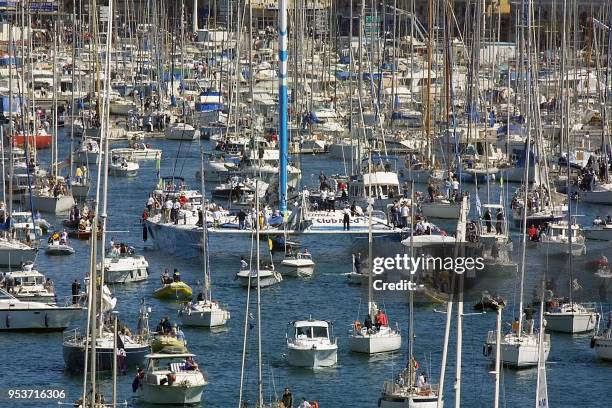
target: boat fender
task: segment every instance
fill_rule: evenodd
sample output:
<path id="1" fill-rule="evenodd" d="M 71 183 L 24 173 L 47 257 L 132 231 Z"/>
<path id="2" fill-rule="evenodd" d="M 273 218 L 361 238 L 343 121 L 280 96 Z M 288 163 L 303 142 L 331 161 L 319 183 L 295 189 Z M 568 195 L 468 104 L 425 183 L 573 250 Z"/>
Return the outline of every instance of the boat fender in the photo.
<path id="1" fill-rule="evenodd" d="M 49 326 L 48 318 L 48 314 L 46 313 L 45 312 L 44 321 L 45 327 L 48 328 Z"/>
<path id="2" fill-rule="evenodd" d="M 595 346 L 595 337 L 592 337 L 590 343 L 590 348 L 594 348 Z"/>
<path id="3" fill-rule="evenodd" d="M 8 315 L 7 313 L 5 321 L 6 328 L 10 328 L 10 324 L 11 320 L 9 313 Z"/>

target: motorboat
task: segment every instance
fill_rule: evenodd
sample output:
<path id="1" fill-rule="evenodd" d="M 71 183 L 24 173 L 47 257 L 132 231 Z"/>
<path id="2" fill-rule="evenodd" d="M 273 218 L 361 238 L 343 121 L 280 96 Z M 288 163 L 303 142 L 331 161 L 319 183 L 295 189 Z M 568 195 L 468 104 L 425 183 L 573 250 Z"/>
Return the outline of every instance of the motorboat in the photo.
<path id="1" fill-rule="evenodd" d="M 349 333 L 348 344 L 351 351 L 360 353 L 371 354 L 390 352 L 401 349 L 401 334 L 397 327 L 393 328 L 389 326 L 381 326 L 377 331 L 375 328 L 369 329 L 361 325 L 360 321 L 356 321 L 353 325 Z"/>
<path id="2" fill-rule="evenodd" d="M 164 131 L 165 138 L 169 140 L 192 141 L 199 138 L 199 130 L 193 126 L 189 124 L 182 122 L 170 123 Z"/>
<path id="3" fill-rule="evenodd" d="M 547 227 L 546 232 L 541 234 L 538 243 L 538 248 L 540 253 L 554 257 L 560 255 L 569 255 L 570 249 L 568 233 L 568 226 L 567 222 L 560 222 L 550 223 Z M 571 226 L 572 235 L 571 240 L 571 254 L 574 256 L 586 255 L 586 249 L 585 238 L 582 234 L 580 225 L 574 223 Z"/>
<path id="4" fill-rule="evenodd" d="M 145 402 L 152 404 L 177 405 L 187 405 L 200 404 L 204 388 L 208 383 L 207 378 L 193 361 L 195 355 L 190 353 L 172 354 L 156 354 L 147 354 L 147 366 L 143 378 L 139 379 L 138 388 L 139 397 Z"/>
<path id="5" fill-rule="evenodd" d="M 130 148 L 115 148 L 111 150 L 111 156 L 126 156 L 136 161 L 153 160 L 161 159 L 162 153 L 162 149 L 157 149 L 151 148 L 149 144 L 141 142 L 134 142 Z"/>
<path id="6" fill-rule="evenodd" d="M 592 305 L 587 305 L 579 303 L 563 303 L 559 305 L 551 305 L 544 314 L 546 321 L 546 328 L 551 331 L 567 333 L 580 333 L 589 332 L 595 330 L 598 324 L 599 318 L 599 314 L 594 307 L 588 307 Z"/>
<path id="7" fill-rule="evenodd" d="M 83 309 L 80 305 L 76 305 L 60 306 L 55 304 L 49 304 L 45 303 L 20 300 L 3 289 L 0 289 L 0 331 L 63 331 L 75 320 L 79 317 Z"/>
<path id="8" fill-rule="evenodd" d="M 259 285 L 261 288 L 271 286 L 281 282 L 283 279 L 281 274 L 274 270 L 274 266 L 264 266 L 259 269 L 243 269 L 236 274 L 236 278 L 240 281 L 241 285 L 245 287 L 251 286 L 252 287 L 257 287 L 258 281 L 258 274 L 259 276 Z"/>
<path id="9" fill-rule="evenodd" d="M 187 300 L 191 299 L 192 295 L 192 290 L 190 286 L 185 283 L 181 281 L 178 281 L 165 284 L 161 287 L 156 289 L 153 293 L 153 295 L 155 298 L 167 300 L 179 300 L 177 301 Z"/>
<path id="10" fill-rule="evenodd" d="M 278 271 L 284 276 L 301 277 L 310 277 L 314 274 L 315 264 L 310 253 L 304 252 L 299 252 L 293 256 L 287 256 L 282 260 Z"/>
<path id="11" fill-rule="evenodd" d="M 287 343 L 286 358 L 289 364 L 294 366 L 315 368 L 336 366 L 338 349 L 337 340 L 330 336 L 330 330 L 331 324 L 327 321 L 308 319 L 309 320 L 295 321 L 290 323 L 287 335 Z"/>
<path id="12" fill-rule="evenodd" d="M 75 253 L 75 251 L 69 244 L 67 237 L 67 233 L 63 238 L 62 235 L 63 233 L 54 232 L 51 236 L 48 241 L 47 247 L 45 249 L 45 254 L 54 256 L 57 255 L 59 256 L 64 255 L 71 255 Z"/>
<path id="13" fill-rule="evenodd" d="M 105 282 L 113 284 L 135 282 L 146 280 L 149 276 L 148 263 L 144 256 L 135 254 L 133 247 L 126 247 L 124 252 L 112 250 L 104 257 L 104 270 L 105 268 L 104 278 Z M 100 264 L 96 267 L 100 270 Z"/>
<path id="14" fill-rule="evenodd" d="M 129 158 L 125 156 L 112 156 L 111 163 L 109 163 L 109 174 L 111 175 L 123 177 L 132 177 L 137 175 L 139 168 L 138 163 Z"/>
<path id="15" fill-rule="evenodd" d="M 218 301 L 210 300 L 200 300 L 196 302 L 190 302 L 178 312 L 184 326 L 213 327 L 224 326 L 230 318 L 230 312 L 221 306 Z"/>
<path id="16" fill-rule="evenodd" d="M 23 266 L 22 270 L 10 272 L 10 275 L 13 280 L 13 285 L 10 289 L 10 294 L 23 301 L 32 301 L 44 303 L 56 303 L 56 298 L 55 289 L 53 283 L 37 270 L 33 269 L 33 264 L 29 263 Z"/>

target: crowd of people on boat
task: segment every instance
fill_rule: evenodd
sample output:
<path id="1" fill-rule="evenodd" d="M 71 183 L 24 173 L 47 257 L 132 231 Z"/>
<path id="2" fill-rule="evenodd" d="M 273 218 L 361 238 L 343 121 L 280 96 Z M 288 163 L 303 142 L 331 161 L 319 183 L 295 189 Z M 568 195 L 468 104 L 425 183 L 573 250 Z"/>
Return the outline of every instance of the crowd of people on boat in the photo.
<path id="1" fill-rule="evenodd" d="M 599 215 L 597 215 L 593 221 L 592 225 L 595 226 L 599 226 L 612 225 L 612 217 L 611 215 L 607 215 L 605 220 Z"/>
<path id="2" fill-rule="evenodd" d="M 550 206 L 550 195 L 547 189 L 541 186 L 528 192 L 527 200 L 523 200 L 524 195 L 524 191 L 520 188 L 514 196 L 511 202 L 511 209 L 522 209 L 525 201 L 527 205 L 527 215 L 535 214 Z"/>

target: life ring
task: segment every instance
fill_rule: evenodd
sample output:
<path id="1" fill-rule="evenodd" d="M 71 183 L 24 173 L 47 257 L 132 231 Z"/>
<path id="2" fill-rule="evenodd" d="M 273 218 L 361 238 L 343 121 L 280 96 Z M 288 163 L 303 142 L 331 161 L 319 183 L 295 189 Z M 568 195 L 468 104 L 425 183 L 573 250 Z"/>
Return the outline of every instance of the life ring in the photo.
<path id="1" fill-rule="evenodd" d="M 354 322 L 354 328 L 356 332 L 360 332 L 362 328 L 362 326 L 361 322 L 357 320 L 357 321 Z"/>
<path id="2" fill-rule="evenodd" d="M 187 200 L 186 196 L 182 195 L 179 198 L 179 202 L 182 206 L 183 205 L 187 202 Z"/>

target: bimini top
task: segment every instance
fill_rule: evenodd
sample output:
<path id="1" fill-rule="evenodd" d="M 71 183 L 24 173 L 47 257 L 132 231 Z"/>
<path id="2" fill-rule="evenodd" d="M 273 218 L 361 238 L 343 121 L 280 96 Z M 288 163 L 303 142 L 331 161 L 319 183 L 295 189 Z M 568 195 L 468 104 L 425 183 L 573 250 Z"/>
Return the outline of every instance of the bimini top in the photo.
<path id="1" fill-rule="evenodd" d="M 326 321 L 310 319 L 308 320 L 296 321 L 292 322 L 292 325 L 297 328 L 300 327 L 323 327 L 327 328 L 330 324 Z"/>

